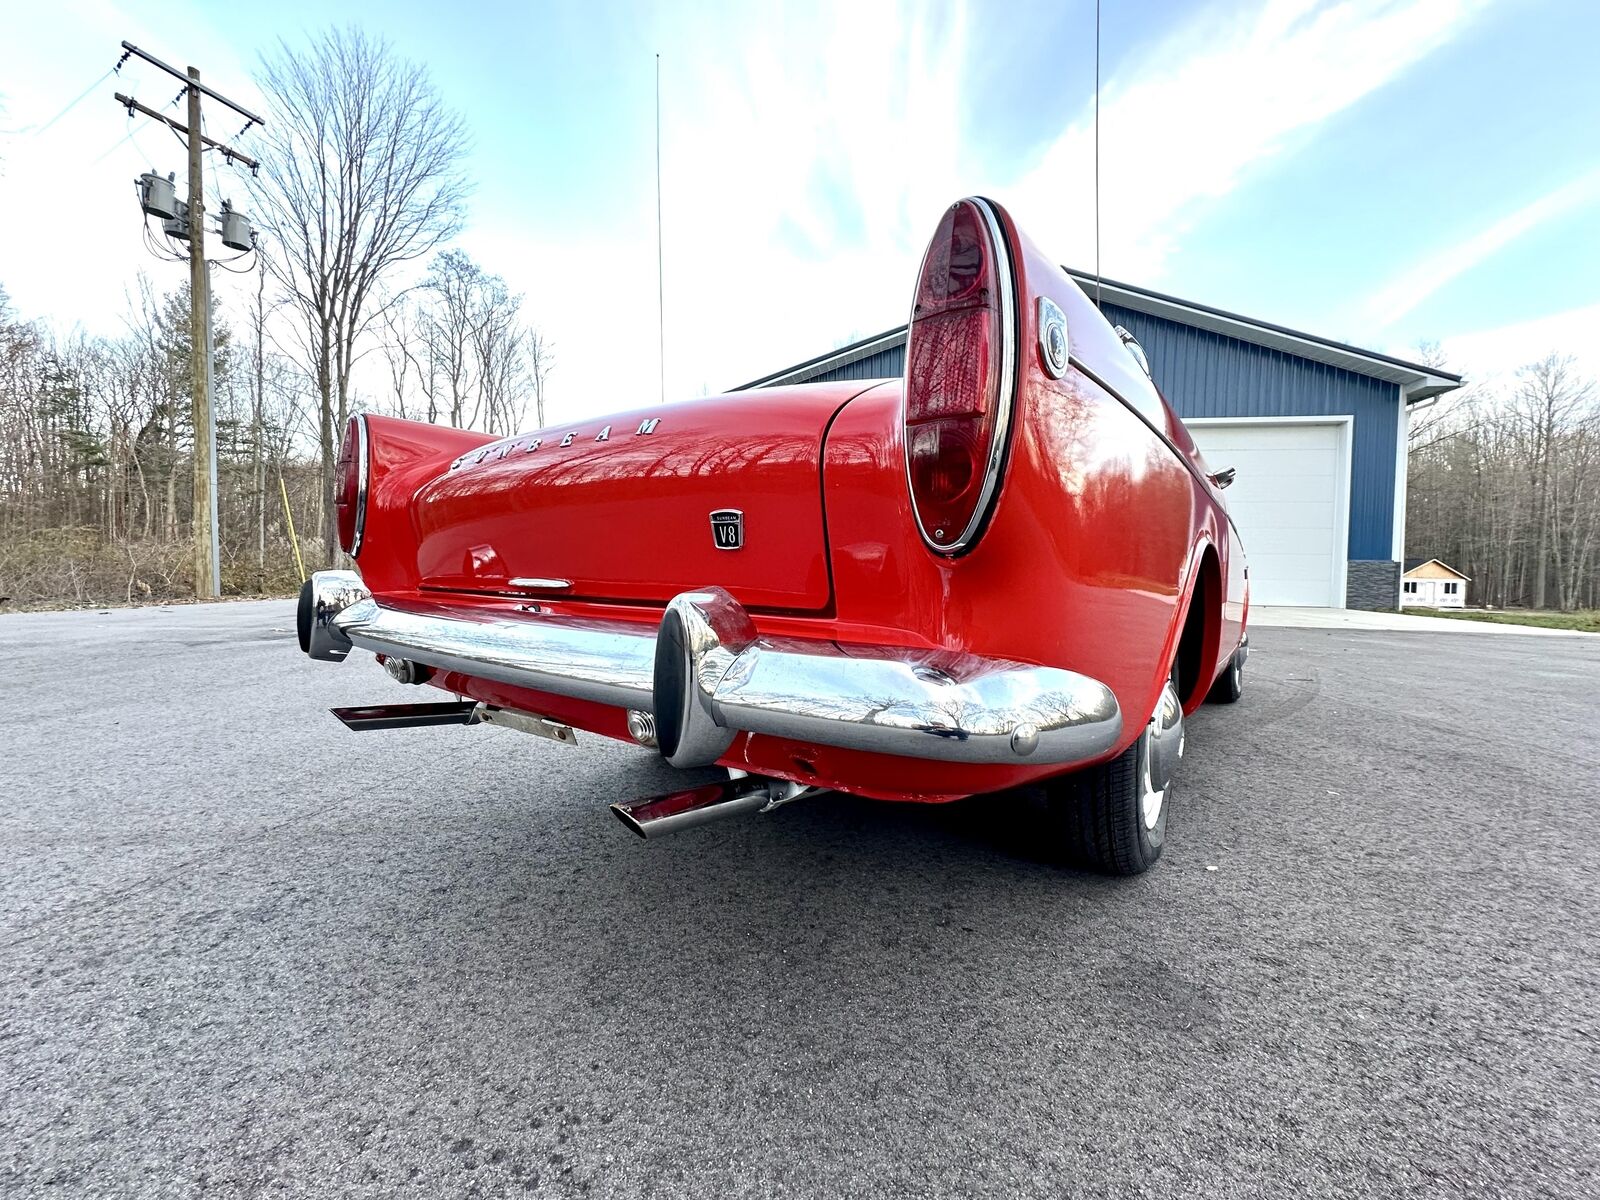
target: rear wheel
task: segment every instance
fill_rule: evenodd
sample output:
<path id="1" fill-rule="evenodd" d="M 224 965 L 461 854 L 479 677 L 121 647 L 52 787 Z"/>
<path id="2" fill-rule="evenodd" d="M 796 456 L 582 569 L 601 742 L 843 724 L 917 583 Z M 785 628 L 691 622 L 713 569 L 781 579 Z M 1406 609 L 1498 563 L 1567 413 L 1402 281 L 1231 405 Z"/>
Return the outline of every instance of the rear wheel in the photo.
<path id="1" fill-rule="evenodd" d="M 1242 674 L 1248 654 L 1247 643 L 1242 643 L 1230 658 L 1227 666 L 1215 682 L 1207 696 L 1208 703 L 1234 703 L 1242 696 Z"/>
<path id="2" fill-rule="evenodd" d="M 1045 796 L 1050 821 L 1067 856 L 1081 865 L 1110 874 L 1131 875 L 1146 871 L 1159 857 L 1164 846 L 1173 771 L 1183 751 L 1182 708 L 1171 682 L 1164 688 L 1155 713 L 1138 740 L 1118 758 L 1048 783 Z"/>

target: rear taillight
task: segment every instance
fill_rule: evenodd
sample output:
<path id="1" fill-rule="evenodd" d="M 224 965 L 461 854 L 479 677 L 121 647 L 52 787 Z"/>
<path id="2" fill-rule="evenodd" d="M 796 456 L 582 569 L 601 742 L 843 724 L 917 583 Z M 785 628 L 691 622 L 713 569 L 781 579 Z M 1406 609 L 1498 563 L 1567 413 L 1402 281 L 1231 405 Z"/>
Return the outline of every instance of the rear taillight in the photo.
<path id="1" fill-rule="evenodd" d="M 1015 376 L 1015 311 L 1010 264 L 999 220 L 988 202 L 971 197 L 948 208 L 923 258 L 909 330 L 904 415 L 908 481 L 916 518 L 926 543 L 940 553 L 959 554 L 974 545 L 992 508 L 1005 455 Z"/>
<path id="2" fill-rule="evenodd" d="M 335 499 L 337 532 L 340 545 L 351 557 L 359 554 L 363 535 L 368 486 L 368 442 L 365 418 L 361 415 L 351 416 L 347 423 L 336 468 Z"/>

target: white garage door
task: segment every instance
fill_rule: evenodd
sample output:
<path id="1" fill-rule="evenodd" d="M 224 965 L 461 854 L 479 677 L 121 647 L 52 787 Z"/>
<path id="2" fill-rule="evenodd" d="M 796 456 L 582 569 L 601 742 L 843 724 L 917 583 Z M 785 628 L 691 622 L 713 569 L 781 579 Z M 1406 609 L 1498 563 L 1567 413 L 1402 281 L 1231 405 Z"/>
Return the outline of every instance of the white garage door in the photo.
<path id="1" fill-rule="evenodd" d="M 1263 423 L 1190 421 L 1189 428 L 1212 470 L 1235 467 L 1238 475 L 1225 494 L 1229 509 L 1241 534 L 1250 566 L 1251 604 L 1341 607 L 1347 540 L 1346 500 L 1348 475 L 1345 448 L 1348 425 Z"/>

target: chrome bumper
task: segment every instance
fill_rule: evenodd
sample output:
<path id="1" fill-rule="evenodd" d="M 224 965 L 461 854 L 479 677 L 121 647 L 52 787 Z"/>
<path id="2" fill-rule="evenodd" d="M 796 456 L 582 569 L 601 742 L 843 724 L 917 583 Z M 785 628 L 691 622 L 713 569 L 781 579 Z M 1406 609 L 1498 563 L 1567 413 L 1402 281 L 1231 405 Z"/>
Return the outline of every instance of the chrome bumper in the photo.
<path id="1" fill-rule="evenodd" d="M 747 613 L 725 590 L 714 588 L 680 594 L 668 606 L 659 626 L 528 613 L 512 618 L 468 606 L 413 608 L 375 601 L 354 572 L 330 571 L 314 574 L 301 603 L 301 643 L 311 658 L 341 660 L 352 646 L 431 667 L 549 693 L 653 713 L 661 752 L 675 766 L 705 766 L 722 757 L 741 732 L 927 760 L 991 764 L 1083 762 L 1110 751 L 1120 737 L 1123 722 L 1115 695 L 1099 681 L 1074 672 L 950 652 L 760 637 Z"/>

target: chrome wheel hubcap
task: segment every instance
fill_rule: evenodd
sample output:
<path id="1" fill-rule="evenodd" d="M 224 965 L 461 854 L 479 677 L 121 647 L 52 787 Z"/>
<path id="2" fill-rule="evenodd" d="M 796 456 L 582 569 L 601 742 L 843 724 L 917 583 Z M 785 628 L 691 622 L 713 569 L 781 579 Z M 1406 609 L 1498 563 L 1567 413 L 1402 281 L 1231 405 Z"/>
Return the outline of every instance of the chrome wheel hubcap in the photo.
<path id="1" fill-rule="evenodd" d="M 1166 789 L 1157 790 L 1151 786 L 1148 762 L 1143 772 L 1141 804 L 1143 820 L 1146 830 L 1153 830 L 1158 822 L 1165 800 Z"/>
<path id="2" fill-rule="evenodd" d="M 1173 774 L 1184 750 L 1184 735 L 1182 705 L 1172 684 L 1169 680 L 1164 687 L 1155 712 L 1145 731 L 1140 773 L 1140 792 L 1141 814 L 1147 830 L 1153 830 L 1159 821 Z"/>

